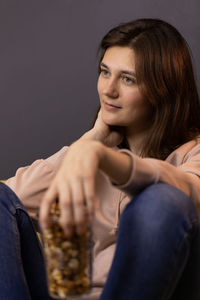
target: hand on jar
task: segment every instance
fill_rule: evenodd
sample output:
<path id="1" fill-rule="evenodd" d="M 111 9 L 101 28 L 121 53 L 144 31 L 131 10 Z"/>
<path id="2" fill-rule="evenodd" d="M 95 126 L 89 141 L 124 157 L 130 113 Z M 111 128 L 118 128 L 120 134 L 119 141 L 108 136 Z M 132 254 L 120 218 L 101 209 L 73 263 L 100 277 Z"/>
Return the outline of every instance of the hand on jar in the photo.
<path id="1" fill-rule="evenodd" d="M 96 198 L 95 191 L 95 178 L 99 165 L 104 153 L 103 149 L 104 145 L 97 141 L 80 139 L 70 146 L 59 170 L 42 200 L 40 210 L 40 223 L 43 230 L 50 226 L 49 216 L 52 203 L 59 199 L 59 204 L 61 212 L 60 222 L 63 229 L 66 234 L 69 235 L 73 232 L 74 228 L 79 235 L 84 231 L 87 217 L 91 221 L 94 215 Z"/>

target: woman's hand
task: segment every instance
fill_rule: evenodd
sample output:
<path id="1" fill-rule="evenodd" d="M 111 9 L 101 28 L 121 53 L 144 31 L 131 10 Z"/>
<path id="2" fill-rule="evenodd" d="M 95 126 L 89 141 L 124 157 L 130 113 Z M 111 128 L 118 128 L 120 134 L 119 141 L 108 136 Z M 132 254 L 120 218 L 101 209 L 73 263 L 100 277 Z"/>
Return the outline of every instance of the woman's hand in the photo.
<path id="1" fill-rule="evenodd" d="M 96 140 L 101 142 L 105 145 L 109 147 L 114 147 L 120 144 L 123 140 L 124 136 L 122 127 L 112 126 L 112 127 L 107 125 L 103 120 L 102 116 L 102 112 L 100 108 L 97 119 L 93 128 L 82 136 L 81 139 L 89 139 Z"/>
<path id="2" fill-rule="evenodd" d="M 50 227 L 50 211 L 52 203 L 58 199 L 61 212 L 60 222 L 66 234 L 69 235 L 75 229 L 77 233 L 82 233 L 85 229 L 86 221 L 92 221 L 96 209 L 97 199 L 95 187 L 97 170 L 102 170 L 111 180 L 113 182 L 120 185 L 126 183 L 131 174 L 132 164 L 132 160 L 129 155 L 116 151 L 102 144 L 101 142 L 89 139 L 83 139 L 81 138 L 70 146 L 60 168 L 41 202 L 40 211 L 40 223 L 43 230 Z"/>
<path id="3" fill-rule="evenodd" d="M 58 198 L 61 211 L 60 223 L 67 235 L 69 235 L 73 230 L 75 226 L 77 233 L 83 233 L 86 219 L 92 220 L 94 214 L 96 198 L 95 191 L 95 178 L 103 153 L 102 147 L 105 147 L 100 142 L 89 140 L 80 139 L 70 146 L 59 170 L 57 174 L 45 195 L 42 201 L 40 211 L 40 223 L 43 230 L 50 226 L 50 222 L 49 218 L 51 205 Z"/>

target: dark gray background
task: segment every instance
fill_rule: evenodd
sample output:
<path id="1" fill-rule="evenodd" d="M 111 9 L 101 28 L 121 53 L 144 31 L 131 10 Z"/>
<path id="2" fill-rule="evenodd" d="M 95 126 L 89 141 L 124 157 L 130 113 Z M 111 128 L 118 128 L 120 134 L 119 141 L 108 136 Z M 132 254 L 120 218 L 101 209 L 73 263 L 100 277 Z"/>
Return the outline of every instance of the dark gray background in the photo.
<path id="1" fill-rule="evenodd" d="M 0 178 L 6 178 L 13 175 L 17 167 L 29 164 L 37 158 L 45 158 L 76 139 L 85 131 L 90 128 L 95 112 L 98 106 L 98 98 L 96 90 L 97 70 L 97 48 L 100 40 L 107 30 L 121 22 L 143 17 L 154 17 L 163 19 L 174 25 L 184 36 L 192 49 L 197 80 L 200 81 L 200 41 L 199 37 L 200 29 L 199 15 L 200 11 L 200 0 L 192 0 L 85 0 L 0 0 L 0 102 L 1 106 L 0 113 L 0 155 L 1 159 Z"/>

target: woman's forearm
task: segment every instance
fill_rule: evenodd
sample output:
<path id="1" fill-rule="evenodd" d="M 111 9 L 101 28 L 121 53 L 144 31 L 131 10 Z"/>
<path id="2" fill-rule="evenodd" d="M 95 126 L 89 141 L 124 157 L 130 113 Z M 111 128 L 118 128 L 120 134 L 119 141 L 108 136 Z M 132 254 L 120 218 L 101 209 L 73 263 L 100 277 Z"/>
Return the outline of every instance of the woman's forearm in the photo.
<path id="1" fill-rule="evenodd" d="M 103 145 L 102 144 L 102 149 L 103 153 L 102 158 L 100 162 L 100 166 L 99 166 L 102 171 L 108 175 L 112 182 L 118 185 L 122 185 L 126 183 L 130 177 L 132 169 L 132 160 L 130 156 L 124 153 L 118 152 L 110 148 Z"/>

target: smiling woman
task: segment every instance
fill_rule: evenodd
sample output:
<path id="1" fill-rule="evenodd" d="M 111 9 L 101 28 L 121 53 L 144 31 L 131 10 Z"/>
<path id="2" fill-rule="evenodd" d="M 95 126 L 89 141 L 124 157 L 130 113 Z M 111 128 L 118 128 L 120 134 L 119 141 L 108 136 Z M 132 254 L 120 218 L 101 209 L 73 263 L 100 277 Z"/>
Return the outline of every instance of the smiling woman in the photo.
<path id="1" fill-rule="evenodd" d="M 48 159 L 35 161 L 31 166 L 19 169 L 14 177 L 7 180 L 6 184 L 15 191 L 19 199 L 2 183 L 0 225 L 1 231 L 0 264 L 6 275 L 6 284 L 0 280 L 0 299 L 14 300 L 13 295 L 20 295 L 20 299 L 50 299 L 47 292 L 43 259 L 28 214 L 34 218 L 39 210 L 40 223 L 43 230 L 51 229 L 50 213 L 52 205 L 58 201 L 60 209 L 59 223 L 68 239 L 73 234 L 83 235 L 89 220 L 93 229 L 93 268 L 92 291 L 86 300 L 129 300 L 136 299 L 145 300 L 176 299 L 187 300 L 199 300 L 200 296 L 199 274 L 200 264 L 200 228 L 199 224 L 200 204 L 200 105 L 189 52 L 185 40 L 175 28 L 166 22 L 155 19 L 138 19 L 118 26 L 110 30 L 101 41 L 100 47 L 101 55 L 99 65 L 98 91 L 100 100 L 100 109 L 94 126 L 72 145 L 65 147 Z M 14 242 L 17 250 L 20 242 L 21 251 L 15 251 L 12 246 Z M 32 257 L 37 257 L 39 263 L 34 265 Z M 8 263 L 12 257 L 12 268 L 8 268 Z M 60 279 L 62 274 L 56 268 L 56 273 Z M 17 273 L 17 284 L 13 286 L 14 282 Z M 67 283 L 63 288 L 68 291 Z M 72 287 L 76 282 L 69 282 Z M 56 282 L 57 289 L 60 283 Z"/>
<path id="2" fill-rule="evenodd" d="M 151 127 L 153 115 L 152 116 L 153 108 L 150 102 L 143 96 L 137 83 L 137 79 L 135 73 L 135 56 L 133 50 L 129 47 L 116 47 L 110 47 L 105 53 L 100 65 L 100 74 L 98 82 L 98 90 L 102 111 L 102 117 L 104 122 L 108 125 L 121 126 L 125 127 L 125 135 L 130 146 L 131 144 L 131 140 L 134 140 L 134 146 L 131 150 L 138 154 L 140 150 L 135 148 L 138 143 L 138 140 L 141 140 Z"/>

